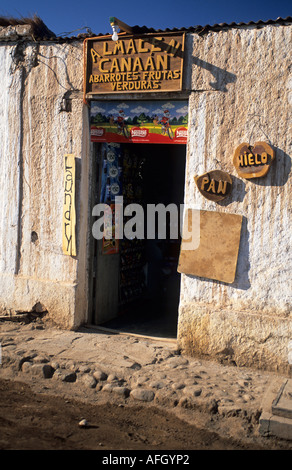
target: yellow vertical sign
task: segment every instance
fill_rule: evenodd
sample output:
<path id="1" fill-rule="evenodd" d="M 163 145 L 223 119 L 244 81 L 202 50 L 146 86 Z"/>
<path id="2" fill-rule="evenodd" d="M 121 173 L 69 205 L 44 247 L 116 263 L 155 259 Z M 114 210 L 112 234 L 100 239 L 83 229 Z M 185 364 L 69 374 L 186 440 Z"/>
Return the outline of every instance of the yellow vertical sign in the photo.
<path id="1" fill-rule="evenodd" d="M 64 191 L 63 210 L 62 233 L 62 245 L 63 253 L 70 256 L 76 256 L 76 235 L 75 231 L 76 227 L 75 194 L 75 154 L 66 154 L 64 160 Z"/>

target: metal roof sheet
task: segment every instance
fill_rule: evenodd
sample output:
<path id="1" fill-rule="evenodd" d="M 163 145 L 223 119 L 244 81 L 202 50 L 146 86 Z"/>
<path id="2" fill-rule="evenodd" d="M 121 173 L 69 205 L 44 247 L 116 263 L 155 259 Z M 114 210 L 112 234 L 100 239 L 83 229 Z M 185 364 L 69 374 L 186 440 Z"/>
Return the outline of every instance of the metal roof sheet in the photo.
<path id="1" fill-rule="evenodd" d="M 224 30 L 235 28 L 250 27 L 255 27 L 259 28 L 263 27 L 267 25 L 288 25 L 292 23 L 292 18 L 290 15 L 289 17 L 283 18 L 279 17 L 275 20 L 270 19 L 265 21 L 261 20 L 256 21 L 251 21 L 247 23 L 243 22 L 238 23 L 234 22 L 230 23 L 222 23 L 211 25 L 204 25 L 206 26 L 199 25 L 187 27 L 175 28 L 158 29 L 150 28 L 146 26 L 139 26 L 137 25 L 132 27 L 134 34 L 161 33 L 169 33 L 182 31 L 188 33 L 195 33 L 200 35 L 204 35 L 210 31 L 218 32 Z M 94 37 L 103 36 L 103 33 L 96 34 L 92 34 L 84 33 L 74 37 L 60 38 L 65 40 L 80 39 L 84 39 L 90 37 Z M 110 33 L 105 33 L 111 35 L 111 31 Z"/>
<path id="2" fill-rule="evenodd" d="M 178 28 L 155 29 L 144 26 L 133 26 L 132 29 L 134 34 L 160 33 L 169 33 L 178 32 L 195 33 L 199 35 L 203 35 L 211 31 L 217 32 L 234 28 L 241 28 L 252 27 L 261 28 L 268 25 L 290 25 L 292 22 L 292 17 L 291 16 L 284 18 L 280 17 L 274 20 L 270 19 L 265 21 L 261 20 L 256 21 L 251 21 L 247 23 L 243 22 L 235 23 L 237 22 L 226 23 L 222 23 L 211 25 L 208 24 L 204 26 L 200 25 Z M 44 27 L 40 34 L 36 33 L 40 31 L 37 27 L 35 30 L 33 40 L 38 41 L 69 42 L 79 40 L 83 40 L 87 38 L 94 37 L 104 36 L 104 33 L 94 33 L 89 30 L 85 33 L 78 34 L 77 36 L 61 36 L 63 35 L 56 36 L 42 23 Z M 0 20 L 0 27 L 5 25 L 2 25 Z M 110 35 L 113 33 L 105 33 Z M 19 40 L 23 39 L 25 38 L 19 38 Z M 64 34 L 70 34 L 69 32 Z M 5 39 L 9 41 L 9 38 Z"/>

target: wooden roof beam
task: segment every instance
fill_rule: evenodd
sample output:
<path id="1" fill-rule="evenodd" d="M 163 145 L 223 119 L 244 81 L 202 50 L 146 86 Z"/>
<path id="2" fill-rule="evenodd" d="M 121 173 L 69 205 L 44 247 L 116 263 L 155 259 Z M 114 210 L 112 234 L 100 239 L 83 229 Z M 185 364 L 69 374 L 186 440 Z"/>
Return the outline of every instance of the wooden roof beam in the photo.
<path id="1" fill-rule="evenodd" d="M 133 34 L 133 32 L 132 27 L 131 27 L 118 19 L 119 18 L 114 17 L 110 17 L 110 22 L 111 26 L 117 25 L 115 26 L 117 26 L 123 31 L 127 32 L 129 34 Z"/>

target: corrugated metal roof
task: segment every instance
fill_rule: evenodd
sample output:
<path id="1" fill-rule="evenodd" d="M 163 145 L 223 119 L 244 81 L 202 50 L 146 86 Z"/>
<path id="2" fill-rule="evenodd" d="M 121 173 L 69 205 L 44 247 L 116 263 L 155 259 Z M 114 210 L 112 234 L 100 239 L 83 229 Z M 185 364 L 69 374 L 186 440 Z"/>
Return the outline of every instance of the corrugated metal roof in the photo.
<path id="1" fill-rule="evenodd" d="M 233 22 L 228 24 L 224 23 L 216 24 L 212 26 L 210 25 L 206 25 L 202 27 L 198 25 L 196 31 L 198 34 L 204 34 L 210 31 L 218 31 L 226 29 L 236 28 L 243 27 L 257 27 L 261 28 L 267 25 L 274 25 L 278 24 L 283 25 L 287 25 L 292 23 L 292 17 L 288 16 L 290 17 L 284 18 L 279 17 L 275 20 L 270 19 L 265 21 L 261 20 L 257 21 L 258 22 L 251 21 L 247 23 L 242 22 L 238 23 Z"/>
<path id="2" fill-rule="evenodd" d="M 247 23 L 242 22 L 238 23 L 234 22 L 230 23 L 223 23 L 211 25 L 204 25 L 206 26 L 199 25 L 187 27 L 177 28 L 156 29 L 145 26 L 133 26 L 132 29 L 134 34 L 160 33 L 169 33 L 182 31 L 188 33 L 195 33 L 200 35 L 204 35 L 210 31 L 218 32 L 220 31 L 234 28 L 251 27 L 261 28 L 267 25 L 287 25 L 292 24 L 292 17 L 290 16 L 286 18 L 279 17 L 275 20 L 270 19 L 265 21 L 259 20 L 255 22 L 251 21 Z M 87 34 L 80 34 L 76 37 L 56 38 L 58 40 L 69 40 L 84 39 L 90 37 L 94 37 L 103 36 L 103 33 L 97 34 Z M 105 34 L 113 34 L 110 32 Z"/>
<path id="3" fill-rule="evenodd" d="M 189 32 L 193 32 L 199 34 L 203 34 L 209 31 L 219 31 L 225 29 L 252 26 L 256 26 L 261 27 L 266 25 L 281 24 L 287 24 L 292 22 L 292 17 L 288 17 L 284 19 L 279 17 L 275 20 L 269 20 L 265 21 L 261 20 L 257 21 L 258 22 L 251 21 L 247 23 L 242 22 L 238 23 L 233 22 L 228 24 L 229 23 L 222 23 L 218 24 L 201 26 L 202 25 L 193 26 L 189 27 L 177 28 L 161 30 L 155 30 L 151 28 L 135 26 L 133 27 L 134 33 L 138 34 L 141 33 L 154 32 L 154 33 L 182 31 Z"/>
<path id="4" fill-rule="evenodd" d="M 211 31 L 217 32 L 234 28 L 243 28 L 250 27 L 261 28 L 268 25 L 288 25 L 292 23 L 292 17 L 290 16 L 285 18 L 280 17 L 275 20 L 270 19 L 265 21 L 259 20 L 255 22 L 251 21 L 247 23 L 243 22 L 222 23 L 211 25 L 204 25 L 206 26 L 199 25 L 187 27 L 177 28 L 156 29 L 145 26 L 133 26 L 132 29 L 134 34 L 138 34 L 157 33 L 157 34 L 178 32 L 195 33 L 199 35 L 203 35 Z M 36 28 L 33 39 L 36 41 L 50 41 L 62 43 L 63 42 L 69 42 L 79 40 L 83 40 L 87 38 L 94 37 L 104 36 L 104 33 L 96 33 L 90 32 L 78 34 L 77 36 L 56 36 L 45 27 L 39 36 Z M 0 20 L 0 27 L 5 25 L 2 25 Z M 105 34 L 113 34 L 110 32 Z M 9 41 L 9 38 L 5 39 Z M 24 39 L 23 37 L 18 39 Z"/>

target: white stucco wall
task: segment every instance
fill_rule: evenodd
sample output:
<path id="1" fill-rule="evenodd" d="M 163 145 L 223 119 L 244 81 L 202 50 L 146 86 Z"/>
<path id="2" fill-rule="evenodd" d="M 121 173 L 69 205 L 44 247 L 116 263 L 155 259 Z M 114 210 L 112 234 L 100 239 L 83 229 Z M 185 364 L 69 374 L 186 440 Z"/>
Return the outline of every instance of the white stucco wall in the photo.
<path id="1" fill-rule="evenodd" d="M 0 188 L 0 305 L 2 312 L 8 309 L 24 311 L 30 311 L 36 303 L 41 303 L 51 316 L 52 320 L 64 327 L 72 328 L 86 317 L 85 263 L 86 259 L 87 207 L 81 211 L 81 192 L 85 192 L 86 205 L 88 200 L 86 192 L 88 176 L 81 178 L 87 166 L 89 139 L 87 107 L 83 103 L 82 97 L 83 77 L 83 58 L 82 43 L 60 44 L 35 44 L 31 43 L 1 43 L 0 48 L 0 63 L 2 80 L 0 86 Z M 76 181 L 77 230 L 78 253 L 76 259 L 62 254 L 62 221 L 64 158 L 65 153 L 74 153 L 77 158 Z M 65 93 L 69 96 L 72 110 L 67 112 L 61 110 Z M 36 242 L 31 241 L 31 233 L 36 231 L 38 238 Z M 78 312 L 76 308 L 76 297 L 79 288 L 84 293 L 78 296 Z"/>
<path id="2" fill-rule="evenodd" d="M 274 25 L 261 28 L 245 27 L 199 35 L 188 35 L 186 65 L 184 83 L 191 88 L 185 202 L 202 209 L 243 215 L 243 222 L 236 277 L 233 285 L 182 274 L 181 296 L 178 329 L 178 343 L 182 350 L 192 354 L 229 358 L 238 364 L 286 371 L 288 366 L 288 343 L 292 336 L 291 315 L 291 202 L 291 127 L 292 79 L 290 73 L 291 26 Z M 63 328 L 75 328 L 88 319 L 88 242 L 91 232 L 88 222 L 88 199 L 90 180 L 90 152 L 88 110 L 82 99 L 83 79 L 83 59 L 82 42 L 57 43 L 28 41 L 15 43 L 0 43 L 1 82 L 0 87 L 0 239 L 0 310 L 30 311 L 39 302 L 54 322 Z M 65 153 L 74 153 L 77 158 L 76 206 L 77 210 L 77 257 L 65 256 L 62 252 L 63 161 Z M 238 176 L 233 164 L 234 149 L 244 141 L 252 143 L 262 140 L 270 143 L 276 149 L 276 159 L 266 177 L 259 180 L 246 180 Z M 231 195 L 221 203 L 210 202 L 199 193 L 193 177 L 216 168 L 232 174 L 233 188 Z M 70 97 L 71 111 L 62 110 L 64 96 Z M 30 238 L 33 231 L 39 236 L 36 242 Z"/>
<path id="3" fill-rule="evenodd" d="M 262 29 L 248 28 L 234 29 L 217 33 L 211 32 L 202 37 L 193 36 L 192 91 L 190 99 L 189 138 L 185 202 L 202 209 L 243 215 L 243 222 L 235 283 L 227 284 L 182 274 L 181 299 L 179 325 L 179 341 L 182 349 L 207 355 L 227 355 L 239 365 L 253 365 L 257 367 L 286 368 L 288 342 L 292 335 L 291 312 L 291 267 L 292 263 L 291 244 L 291 86 L 291 26 L 268 26 Z M 252 145 L 257 141 L 266 141 L 276 149 L 276 160 L 265 178 L 248 180 L 239 177 L 233 164 L 233 154 L 239 143 L 248 142 Z M 220 203 L 211 202 L 202 196 L 195 185 L 194 176 L 216 169 L 223 170 L 232 175 L 233 183 L 232 195 Z"/>

